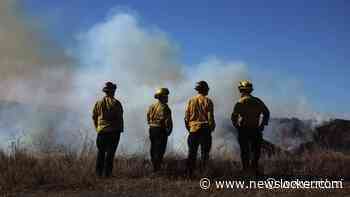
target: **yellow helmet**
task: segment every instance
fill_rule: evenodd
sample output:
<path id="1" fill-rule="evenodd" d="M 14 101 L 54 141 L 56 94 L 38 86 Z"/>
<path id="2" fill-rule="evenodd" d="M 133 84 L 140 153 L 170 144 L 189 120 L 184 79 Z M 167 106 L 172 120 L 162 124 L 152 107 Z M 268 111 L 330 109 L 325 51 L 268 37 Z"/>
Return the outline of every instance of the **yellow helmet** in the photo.
<path id="1" fill-rule="evenodd" d="M 253 83 L 252 85 L 251 81 L 247 80 L 241 80 L 239 83 L 238 89 L 241 91 L 243 90 L 244 91 L 253 91 Z"/>
<path id="2" fill-rule="evenodd" d="M 156 99 L 157 99 L 162 96 L 168 96 L 170 92 L 169 92 L 168 88 L 161 88 L 157 89 L 157 90 L 154 96 Z"/>

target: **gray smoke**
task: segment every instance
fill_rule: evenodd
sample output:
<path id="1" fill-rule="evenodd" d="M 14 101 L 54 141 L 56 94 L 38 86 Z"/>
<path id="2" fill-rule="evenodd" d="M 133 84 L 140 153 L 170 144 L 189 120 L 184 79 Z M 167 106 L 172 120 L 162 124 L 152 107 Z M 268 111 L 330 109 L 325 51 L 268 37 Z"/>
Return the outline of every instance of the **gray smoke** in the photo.
<path id="1" fill-rule="evenodd" d="M 42 95 L 50 97 L 51 103 L 61 102 L 61 98 L 57 98 L 54 96 L 67 91 L 69 84 L 70 70 L 67 66 L 73 61 L 65 55 L 63 50 L 58 47 L 42 34 L 39 27 L 35 22 L 28 19 L 25 20 L 23 15 L 17 14 L 22 12 L 18 6 L 16 1 L 12 0 L 2 0 L 0 3 L 0 63 L 1 64 L 0 71 L 0 95 L 2 99 L 33 103 L 38 102 L 42 103 L 46 101 L 46 98 L 42 99 Z"/>
<path id="2" fill-rule="evenodd" d="M 145 116 L 148 106 L 154 101 L 153 94 L 157 87 L 168 87 L 171 91 L 169 104 L 173 112 L 175 126 L 173 135 L 170 140 L 172 149 L 183 153 L 186 149 L 186 133 L 183 122 L 184 110 L 187 100 L 196 93 L 193 88 L 196 81 L 207 80 L 211 88 L 209 95 L 214 101 L 216 118 L 218 124 L 215 133 L 214 150 L 231 149 L 237 146 L 232 127 L 229 119 L 235 102 L 239 97 L 237 86 L 239 79 L 250 79 L 248 66 L 241 62 L 231 61 L 225 61 L 213 56 L 205 59 L 197 65 L 183 65 L 179 58 L 179 48 L 165 33 L 157 29 L 140 24 L 135 16 L 127 12 L 119 11 L 108 17 L 102 22 L 95 25 L 88 31 L 79 35 L 81 45 L 77 52 L 83 64 L 79 74 L 75 78 L 78 89 L 76 91 L 81 96 L 79 101 L 86 101 L 80 103 L 84 112 L 90 110 L 97 98 L 103 96 L 101 90 L 103 83 L 107 80 L 114 80 L 119 86 L 117 94 L 125 109 L 126 130 L 121 144 L 127 147 L 127 151 L 133 152 L 144 145 L 148 135 Z M 278 98 L 270 96 L 269 91 L 278 97 L 278 90 L 270 88 L 270 84 L 262 82 L 258 87 L 267 91 L 263 91 L 262 98 L 266 98 L 266 103 L 271 109 L 273 115 L 290 117 L 297 116 L 311 118 L 309 109 L 303 107 L 308 105 L 306 99 L 301 99 L 302 93 L 297 95 L 289 94 L 288 100 L 284 102 L 276 102 Z M 285 88 L 294 87 L 279 81 L 280 86 Z M 277 82 L 268 78 L 261 81 Z M 91 122 L 88 113 L 85 122 Z M 266 137 L 274 138 L 272 134 Z"/>
<path id="3" fill-rule="evenodd" d="M 125 111 L 125 132 L 122 137 L 120 152 L 130 153 L 137 152 L 144 152 L 148 141 L 148 135 L 145 115 L 148 107 L 154 101 L 153 94 L 157 87 L 167 87 L 171 90 L 169 105 L 172 109 L 174 120 L 174 132 L 170 139 L 169 149 L 184 153 L 187 149 L 186 142 L 187 132 L 184 127 L 183 119 L 185 106 L 189 98 L 196 94 L 193 88 L 196 81 L 207 80 L 211 89 L 209 96 L 214 100 L 217 125 L 214 138 L 214 150 L 222 151 L 237 146 L 229 119 L 234 103 L 240 97 L 236 87 L 239 80 L 251 78 L 248 67 L 244 62 L 222 60 L 214 56 L 206 58 L 196 65 L 184 65 L 180 59 L 180 47 L 161 30 L 140 24 L 137 17 L 129 12 L 117 11 L 110 15 L 103 21 L 92 26 L 89 30 L 78 35 L 77 46 L 73 51 L 73 55 L 78 61 L 74 60 L 53 43 L 47 41 L 39 26 L 15 13 L 20 13 L 16 3 L 10 0 L 0 1 L 0 39 L 2 43 L 0 50 L 1 77 L 0 98 L 9 102 L 0 105 L 0 141 L 6 139 L 13 134 L 22 133 L 35 133 L 26 138 L 26 144 L 38 144 L 43 147 L 53 144 L 61 144 L 78 147 L 85 142 L 85 138 L 94 139 L 96 135 L 92 124 L 91 115 L 92 108 L 97 99 L 101 98 L 103 94 L 101 90 L 105 82 L 111 80 L 118 84 L 117 97 L 123 104 Z M 310 109 L 305 108 L 307 101 L 290 93 L 287 102 L 279 102 L 278 91 L 271 89 L 271 84 L 276 84 L 273 78 L 262 78 L 256 87 L 264 91 L 257 92 L 271 109 L 273 116 L 285 116 L 289 117 L 306 114 L 316 117 Z M 289 85 L 279 81 L 279 85 L 285 88 Z M 271 97 L 273 91 L 277 97 Z M 273 133 L 267 137 L 274 138 Z M 80 65 L 73 69 L 72 65 Z"/>
<path id="4" fill-rule="evenodd" d="M 1 143 L 9 137 L 15 136 L 20 133 L 24 133 L 28 141 L 33 141 L 32 138 L 48 136 L 53 135 L 52 131 L 59 127 L 61 120 L 57 120 L 58 114 L 52 109 L 64 107 L 65 99 L 70 92 L 73 70 L 71 66 L 73 64 L 73 60 L 65 54 L 63 50 L 53 43 L 49 41 L 45 34 L 41 33 L 40 25 L 21 14 L 23 13 L 17 2 L 13 0 L 2 0 L 0 3 L 0 86 L 0 100 L 1 104 L 0 113 L 0 137 Z"/>

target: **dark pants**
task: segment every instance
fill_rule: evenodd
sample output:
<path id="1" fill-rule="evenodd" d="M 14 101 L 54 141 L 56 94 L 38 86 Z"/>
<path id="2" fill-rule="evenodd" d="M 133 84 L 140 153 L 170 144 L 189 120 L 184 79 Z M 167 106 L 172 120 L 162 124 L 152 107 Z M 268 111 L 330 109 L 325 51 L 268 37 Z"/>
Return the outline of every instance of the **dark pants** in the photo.
<path id="1" fill-rule="evenodd" d="M 107 133 L 102 133 L 98 134 L 96 142 L 98 150 L 97 156 L 96 167 L 96 172 L 97 176 L 104 176 L 108 177 L 112 175 L 113 165 L 114 156 L 118 145 L 119 144 L 120 134 L 119 132 L 111 132 Z"/>
<path id="2" fill-rule="evenodd" d="M 211 149 L 212 142 L 212 138 L 211 133 L 209 129 L 204 128 L 194 132 L 190 133 L 188 137 L 188 151 L 187 168 L 189 175 L 193 174 L 194 168 L 195 170 L 196 164 L 197 154 L 199 146 L 201 147 L 201 167 L 206 167 L 207 162 L 209 159 L 209 153 Z"/>
<path id="3" fill-rule="evenodd" d="M 255 171 L 256 172 L 258 172 L 258 163 L 260 156 L 262 140 L 262 132 L 258 129 L 247 129 L 243 128 L 245 129 L 239 129 L 238 132 L 238 140 L 240 147 L 241 155 L 241 159 L 243 170 L 247 170 L 251 169 Z"/>
<path id="4" fill-rule="evenodd" d="M 166 130 L 158 127 L 150 127 L 149 131 L 151 144 L 150 151 L 151 159 L 153 166 L 153 168 L 155 172 L 159 170 L 160 169 L 164 154 L 165 154 L 167 143 L 168 136 Z"/>

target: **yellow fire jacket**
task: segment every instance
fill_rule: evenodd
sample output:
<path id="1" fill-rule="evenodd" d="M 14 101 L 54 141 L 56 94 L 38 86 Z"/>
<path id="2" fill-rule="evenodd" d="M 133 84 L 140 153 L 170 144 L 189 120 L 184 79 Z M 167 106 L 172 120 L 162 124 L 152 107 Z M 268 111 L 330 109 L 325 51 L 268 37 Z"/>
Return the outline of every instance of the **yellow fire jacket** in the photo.
<path id="1" fill-rule="evenodd" d="M 231 118 L 233 125 L 237 128 L 249 128 L 253 129 L 258 128 L 261 126 L 264 126 L 268 124 L 270 113 L 268 109 L 264 103 L 258 98 L 251 95 L 246 95 L 241 97 L 239 101 L 235 104 Z M 261 124 L 260 123 L 261 114 L 263 117 Z"/>
<path id="2" fill-rule="evenodd" d="M 123 109 L 121 103 L 116 99 L 112 97 L 106 96 L 104 98 L 99 101 L 97 101 L 95 105 L 94 105 L 92 118 L 96 129 L 97 133 L 106 132 L 123 132 L 124 127 L 123 114 Z"/>
<path id="3" fill-rule="evenodd" d="M 195 132 L 202 128 L 209 128 L 210 131 L 214 131 L 216 124 L 215 125 L 214 110 L 214 106 L 212 101 L 206 96 L 199 94 L 190 99 L 186 107 L 185 118 L 185 123 L 187 130 L 191 132 Z"/>
<path id="4" fill-rule="evenodd" d="M 171 113 L 171 110 L 168 105 L 160 102 L 156 102 L 149 107 L 147 114 L 147 121 L 150 127 L 159 127 L 167 130 L 168 134 L 172 133 L 173 125 Z"/>

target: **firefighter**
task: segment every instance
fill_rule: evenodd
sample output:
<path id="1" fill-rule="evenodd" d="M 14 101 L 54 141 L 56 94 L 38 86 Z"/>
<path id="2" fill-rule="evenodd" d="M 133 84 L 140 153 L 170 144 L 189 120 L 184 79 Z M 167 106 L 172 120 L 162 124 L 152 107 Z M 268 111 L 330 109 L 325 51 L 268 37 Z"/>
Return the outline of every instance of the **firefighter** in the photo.
<path id="1" fill-rule="evenodd" d="M 258 164 L 263 136 L 262 135 L 265 126 L 267 126 L 269 121 L 270 113 L 263 101 L 258 98 L 251 95 L 253 90 L 253 86 L 251 82 L 247 80 L 241 80 L 239 84 L 238 88 L 241 94 L 239 101 L 235 104 L 231 118 L 233 126 L 238 130 L 238 141 L 240 146 L 242 167 L 244 172 L 249 172 L 253 171 L 257 175 L 259 175 Z M 261 115 L 263 116 L 261 122 Z"/>
<path id="2" fill-rule="evenodd" d="M 188 101 L 186 108 L 185 117 L 185 126 L 189 133 L 188 138 L 188 152 L 187 167 L 187 171 L 190 176 L 192 175 L 196 166 L 197 153 L 200 145 L 201 151 L 201 167 L 205 168 L 208 160 L 211 147 L 212 143 L 212 138 L 211 133 L 215 130 L 214 108 L 213 103 L 211 99 L 207 97 L 209 91 L 209 87 L 206 81 L 200 81 L 196 83 L 195 90 L 199 93 Z"/>
<path id="3" fill-rule="evenodd" d="M 149 127 L 149 135 L 151 143 L 150 153 L 153 166 L 153 171 L 155 172 L 159 171 L 162 163 L 163 157 L 165 153 L 167 144 L 168 136 L 171 134 L 173 127 L 171 111 L 168 105 L 168 100 L 169 90 L 166 88 L 161 88 L 156 91 L 154 98 L 158 100 L 158 101 L 150 106 L 147 113 L 147 120 Z"/>
<path id="4" fill-rule="evenodd" d="M 113 164 L 114 156 L 120 139 L 120 135 L 123 131 L 123 111 L 122 104 L 114 97 L 117 86 L 111 82 L 106 82 L 103 91 L 106 95 L 94 105 L 92 119 L 97 132 L 97 138 L 96 142 L 98 151 L 97 155 L 96 166 L 96 173 L 99 177 L 103 176 L 108 177 L 112 176 Z"/>

